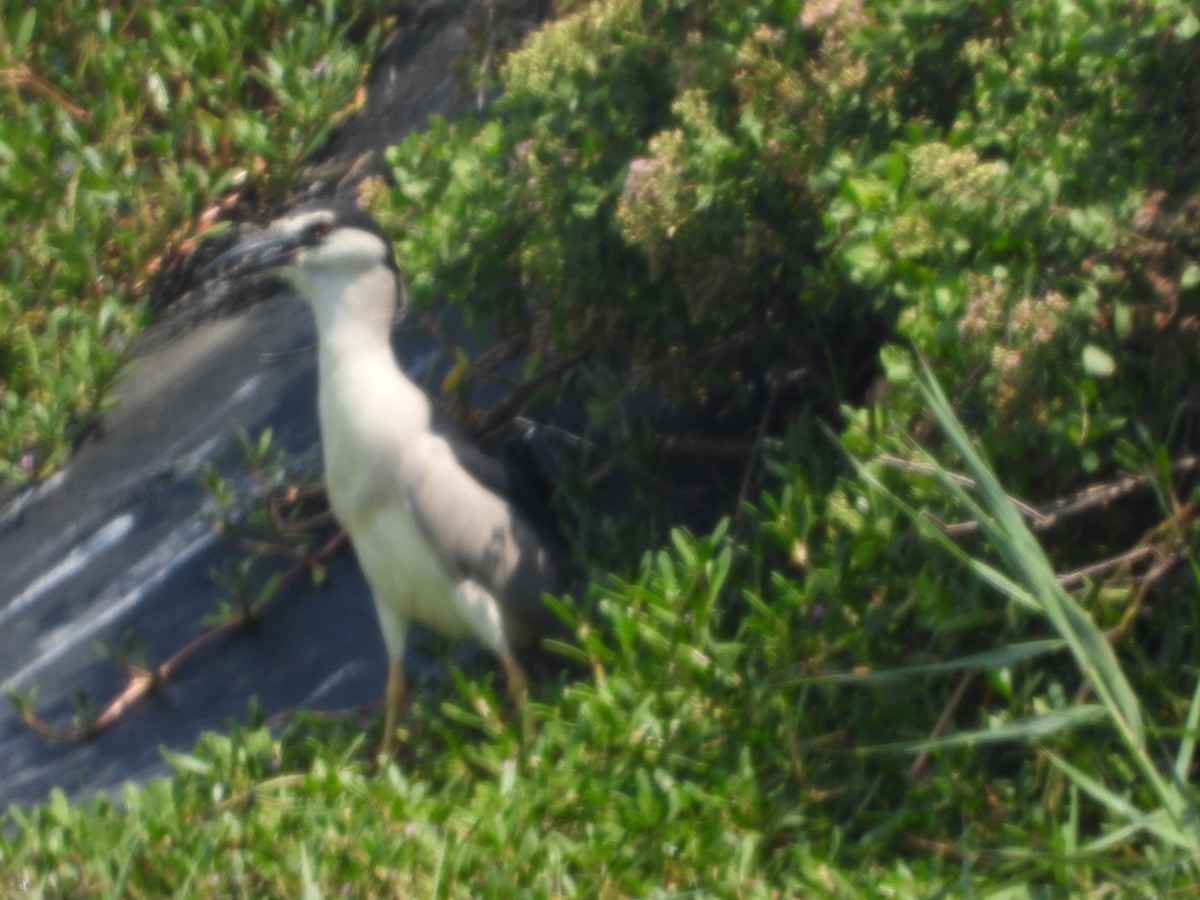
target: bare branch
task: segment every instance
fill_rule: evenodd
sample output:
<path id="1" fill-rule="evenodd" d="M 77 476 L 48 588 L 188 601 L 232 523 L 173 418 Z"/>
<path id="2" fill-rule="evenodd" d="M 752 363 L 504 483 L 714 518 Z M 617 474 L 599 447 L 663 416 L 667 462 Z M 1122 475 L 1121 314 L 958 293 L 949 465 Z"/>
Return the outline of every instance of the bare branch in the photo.
<path id="1" fill-rule="evenodd" d="M 153 669 L 132 669 L 129 681 L 95 718 L 78 728 L 62 729 L 37 717 L 26 705 L 18 708 L 24 724 L 40 736 L 48 739 L 70 741 L 86 740 L 96 737 L 127 713 L 138 701 L 159 688 L 188 660 L 205 647 L 223 637 L 246 627 L 259 616 L 269 603 L 269 599 L 232 616 L 184 645 Z M 294 564 L 280 576 L 280 583 L 286 583 L 313 569 L 336 552 L 347 540 L 345 531 L 339 531 L 319 550 Z"/>
<path id="2" fill-rule="evenodd" d="M 1048 530 L 1085 512 L 1108 505 L 1152 484 L 1154 480 L 1148 476 L 1126 475 L 1112 481 L 1091 485 L 1072 495 L 1054 500 L 1040 507 L 1036 507 L 1009 494 L 1010 499 L 1029 520 L 1032 528 L 1038 531 Z M 908 460 L 885 453 L 877 459 L 886 465 L 899 470 L 934 476 L 947 477 L 966 488 L 973 489 L 977 486 L 974 480 L 959 473 L 947 472 L 934 465 Z M 1169 470 L 1172 475 L 1184 474 L 1200 469 L 1200 456 L 1185 456 L 1170 463 Z M 939 525 L 949 534 L 956 535 L 978 531 L 979 524 L 973 520 Z"/>

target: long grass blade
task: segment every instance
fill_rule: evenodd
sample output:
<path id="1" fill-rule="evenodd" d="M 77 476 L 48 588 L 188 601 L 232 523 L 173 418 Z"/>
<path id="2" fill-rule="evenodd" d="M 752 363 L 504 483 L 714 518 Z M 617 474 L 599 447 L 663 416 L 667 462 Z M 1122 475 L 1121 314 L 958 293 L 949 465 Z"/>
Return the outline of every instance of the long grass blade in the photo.
<path id="1" fill-rule="evenodd" d="M 958 420 L 929 366 L 922 361 L 918 384 L 924 398 L 973 479 L 982 500 L 976 503 L 955 480 L 943 476 L 939 481 L 970 509 L 993 548 L 1003 559 L 1021 589 L 1028 593 L 1068 646 L 1081 672 L 1106 710 L 1142 776 L 1153 789 L 1171 823 L 1174 836 L 1184 841 L 1196 860 L 1200 860 L 1200 831 L 1192 798 L 1181 789 L 1181 781 L 1164 778 L 1147 751 L 1140 703 L 1108 640 L 1084 609 L 1063 589 L 1046 554 L 980 452 L 976 450 Z M 994 584 L 997 580 L 985 564 L 972 560 L 971 567 Z M 1129 806 L 1127 813 L 1148 821 L 1146 815 Z M 929 459 L 935 470 L 940 469 L 935 460 Z M 1169 830 L 1159 822 L 1158 830 Z"/>
<path id="2" fill-rule="evenodd" d="M 1109 643 L 1099 628 L 1058 583 L 1053 567 L 1036 539 L 1003 489 L 991 468 L 972 444 L 953 412 L 944 393 L 927 365 L 923 363 L 919 383 L 923 395 L 947 437 L 958 452 L 982 495 L 986 513 L 974 504 L 972 511 L 981 527 L 1022 585 L 1036 600 L 1044 613 L 1068 644 L 1081 670 L 1112 714 L 1127 741 L 1144 752 L 1144 730 L 1139 703 Z M 956 494 L 966 493 L 958 486 Z"/>
<path id="3" fill-rule="evenodd" d="M 1184 737 L 1181 741 L 1175 762 L 1174 770 L 1177 783 L 1187 784 L 1195 753 L 1197 728 L 1200 727 L 1200 679 L 1198 679 L 1196 688 L 1193 694 L 1183 729 Z"/>
<path id="4" fill-rule="evenodd" d="M 998 669 L 1005 668 L 1063 649 L 1066 645 L 1064 641 L 1057 639 L 1045 639 L 1016 644 L 939 662 L 911 665 L 869 672 L 839 673 L 813 676 L 794 680 L 787 683 L 828 682 L 870 684 L 898 680 L 923 675 L 941 674 L 969 669 L 986 668 Z"/>
<path id="5" fill-rule="evenodd" d="M 1102 722 L 1106 714 L 1104 706 L 1089 704 L 1037 715 L 991 728 L 956 733 L 944 737 L 892 743 L 864 748 L 862 752 L 912 752 L 1015 741 L 1040 741 L 1054 734 L 1084 725 Z"/>
<path id="6" fill-rule="evenodd" d="M 1104 806 L 1116 817 L 1126 820 L 1129 825 L 1148 831 L 1160 839 L 1182 849 L 1193 850 L 1193 838 L 1182 829 L 1166 814 L 1147 814 L 1124 798 L 1110 790 L 1086 773 L 1055 754 L 1047 752 L 1047 758 L 1080 789 Z"/>

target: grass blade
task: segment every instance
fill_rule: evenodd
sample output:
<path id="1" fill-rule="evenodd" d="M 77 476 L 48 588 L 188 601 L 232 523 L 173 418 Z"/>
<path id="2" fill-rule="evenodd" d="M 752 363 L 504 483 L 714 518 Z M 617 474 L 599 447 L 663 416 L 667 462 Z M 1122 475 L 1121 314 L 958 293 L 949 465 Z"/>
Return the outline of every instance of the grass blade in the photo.
<path id="1" fill-rule="evenodd" d="M 1184 737 L 1180 744 L 1175 763 L 1174 769 L 1176 781 L 1181 784 L 1187 783 L 1195 751 L 1196 743 L 1195 735 L 1200 724 L 1200 679 L 1198 679 L 1196 689 L 1193 694 L 1183 729 Z"/>
<path id="2" fill-rule="evenodd" d="M 1003 489 L 991 468 L 972 444 L 953 412 L 945 395 L 928 366 L 923 363 L 918 386 L 947 437 L 960 455 L 983 497 L 982 509 L 972 502 L 972 512 L 992 544 L 1069 646 L 1081 670 L 1112 715 L 1124 737 L 1134 747 L 1144 753 L 1145 736 L 1139 702 L 1123 673 L 1112 647 L 1099 628 L 1058 583 L 1054 570 L 1040 545 Z M 963 489 L 956 485 L 956 494 L 965 495 Z"/>
<path id="3" fill-rule="evenodd" d="M 867 683 L 877 683 L 924 675 L 949 673 L 966 669 L 987 668 L 999 669 L 1016 665 L 1045 654 L 1056 652 L 1066 646 L 1064 641 L 1057 639 L 1045 639 L 1016 644 L 940 662 L 913 665 L 868 672 L 826 674 L 798 679 L 788 682 L 794 684 L 809 682 Z"/>
<path id="4" fill-rule="evenodd" d="M 1083 725 L 1098 723 L 1104 721 L 1106 710 L 1101 705 L 1089 704 L 1032 716 L 992 728 L 958 733 L 943 737 L 895 743 L 866 748 L 865 752 L 912 752 L 1015 741 L 1040 741 L 1059 732 Z"/>
<path id="5" fill-rule="evenodd" d="M 1019 589 L 1027 593 L 1065 641 L 1085 678 L 1107 711 L 1136 766 L 1159 799 L 1170 825 L 1148 816 L 1125 802 L 1105 804 L 1160 834 L 1170 832 L 1173 842 L 1189 848 L 1195 861 L 1200 861 L 1200 831 L 1192 798 L 1181 789 L 1181 783 L 1164 778 L 1147 752 L 1140 704 L 1108 640 L 1096 624 L 1059 583 L 1049 559 L 981 453 L 971 443 L 928 365 L 922 361 L 918 387 L 947 437 L 964 462 L 982 498 L 981 503 L 968 496 L 962 486 L 944 474 L 939 480 L 970 509 L 990 543 L 1007 565 Z M 992 575 L 987 564 L 970 559 L 971 566 L 991 583 L 1004 584 L 1005 576 Z M 1082 789 L 1100 789 L 1108 800 L 1119 799 L 1093 781 L 1076 780 Z M 940 472 L 935 459 L 928 460 Z"/>
<path id="6" fill-rule="evenodd" d="M 1127 820 L 1129 826 L 1149 831 L 1162 840 L 1182 849 L 1193 850 L 1194 838 L 1179 827 L 1165 814 L 1146 814 L 1124 798 L 1110 790 L 1087 774 L 1055 754 L 1047 752 L 1047 758 L 1080 789 L 1107 808 L 1114 816 Z"/>

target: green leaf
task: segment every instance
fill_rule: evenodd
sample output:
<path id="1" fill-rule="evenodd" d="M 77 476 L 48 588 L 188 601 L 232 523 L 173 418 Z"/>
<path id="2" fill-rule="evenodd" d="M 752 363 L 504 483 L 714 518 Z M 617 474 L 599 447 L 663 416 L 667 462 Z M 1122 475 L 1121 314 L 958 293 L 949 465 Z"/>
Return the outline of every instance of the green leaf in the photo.
<path id="1" fill-rule="evenodd" d="M 37 9 L 34 7 L 27 10 L 20 20 L 11 50 L 12 59 L 19 59 L 32 37 L 37 18 Z"/>
<path id="2" fill-rule="evenodd" d="M 169 112 L 170 102 L 170 96 L 162 76 L 158 72 L 152 71 L 147 75 L 146 88 L 154 110 L 161 115 Z"/>
<path id="3" fill-rule="evenodd" d="M 1091 376 L 1101 378 L 1112 376 L 1116 370 L 1116 362 L 1108 352 L 1097 346 L 1089 344 L 1084 348 L 1082 358 L 1085 371 Z"/>
<path id="4" fill-rule="evenodd" d="M 1193 263 L 1189 263 L 1184 268 L 1181 274 L 1179 283 L 1181 290 L 1189 290 L 1200 284 L 1200 265 Z"/>
<path id="5" fill-rule="evenodd" d="M 862 240 L 849 245 L 843 250 L 842 255 L 844 259 L 849 266 L 854 276 L 870 278 L 876 275 L 882 267 L 882 259 L 873 242 L 868 240 Z"/>
<path id="6" fill-rule="evenodd" d="M 894 345 L 889 344 L 883 347 L 880 353 L 880 363 L 883 368 L 886 379 L 889 383 L 898 385 L 912 383 L 913 373 L 910 354 Z"/>
<path id="7" fill-rule="evenodd" d="M 1174 28 L 1174 37 L 1179 40 L 1188 41 L 1200 33 L 1200 20 L 1193 11 L 1188 11 Z"/>

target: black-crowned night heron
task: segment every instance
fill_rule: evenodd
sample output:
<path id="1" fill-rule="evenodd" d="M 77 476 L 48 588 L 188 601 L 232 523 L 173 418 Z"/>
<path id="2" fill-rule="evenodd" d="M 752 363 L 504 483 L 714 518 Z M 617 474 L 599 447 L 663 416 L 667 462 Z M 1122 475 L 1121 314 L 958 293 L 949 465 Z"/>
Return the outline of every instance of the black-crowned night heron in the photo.
<path id="1" fill-rule="evenodd" d="M 506 474 L 501 464 L 437 428 L 429 398 L 398 367 L 389 339 L 397 305 L 399 278 L 390 244 L 376 222 L 354 205 L 340 200 L 306 203 L 241 242 L 205 267 L 205 273 L 230 277 L 271 269 L 289 283 L 311 304 L 317 325 L 319 370 L 318 404 L 328 496 L 335 516 L 347 531 L 371 590 L 389 660 L 383 750 L 390 753 L 404 696 L 403 658 L 410 621 L 415 620 L 451 637 L 472 636 L 500 658 L 513 699 L 521 706 L 528 690 L 525 675 L 514 653 L 552 631 L 554 622 L 541 597 L 562 588 L 562 569 L 558 556 L 506 494 Z"/>

